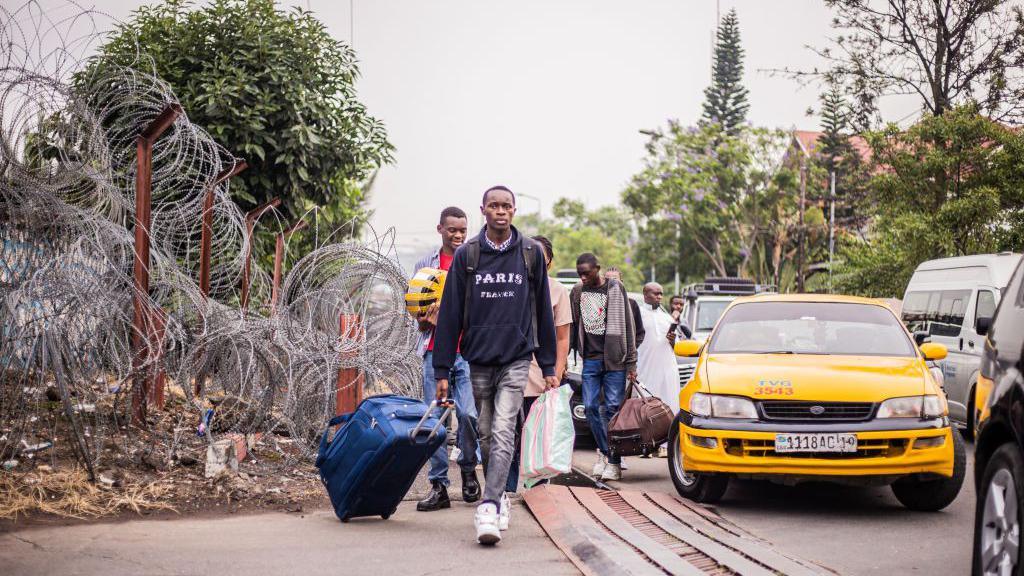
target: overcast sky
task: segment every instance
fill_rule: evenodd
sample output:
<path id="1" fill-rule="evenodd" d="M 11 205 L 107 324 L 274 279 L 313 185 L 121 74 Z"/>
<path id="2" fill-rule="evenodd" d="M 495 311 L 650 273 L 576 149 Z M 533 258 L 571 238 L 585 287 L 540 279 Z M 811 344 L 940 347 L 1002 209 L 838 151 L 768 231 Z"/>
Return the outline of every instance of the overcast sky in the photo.
<path id="1" fill-rule="evenodd" d="M 308 0 L 308 4 L 336 38 L 354 44 L 360 63 L 359 97 L 371 114 L 382 120 L 396 149 L 396 162 L 382 171 L 373 191 L 374 226 L 379 230 L 395 226 L 403 243 L 434 242 L 436 215 L 447 205 L 458 205 L 471 214 L 476 225 L 481 192 L 499 182 L 520 194 L 520 213 L 538 210 L 538 203 L 548 215 L 555 200 L 564 196 L 582 200 L 591 206 L 612 204 L 642 163 L 644 137 L 638 130 L 660 127 L 671 117 L 690 124 L 699 118 L 704 89 L 710 81 L 711 42 L 716 19 L 716 0 L 558 0 L 518 0 L 514 2 L 463 0 Z M 720 0 L 721 13 L 736 7 L 746 56 L 745 83 L 750 92 L 750 122 L 769 127 L 818 129 L 819 119 L 805 114 L 809 106 L 817 106 L 818 87 L 800 88 L 794 81 L 769 75 L 762 70 L 787 66 L 809 68 L 820 64 L 805 45 L 823 45 L 831 16 L 820 0 Z M 119 19 L 146 2 L 138 0 L 100 0 L 95 6 Z M 905 101 L 885 105 L 887 119 L 897 120 L 914 111 L 916 103 Z M 307 0 L 291 0 L 282 4 L 306 6 Z"/>

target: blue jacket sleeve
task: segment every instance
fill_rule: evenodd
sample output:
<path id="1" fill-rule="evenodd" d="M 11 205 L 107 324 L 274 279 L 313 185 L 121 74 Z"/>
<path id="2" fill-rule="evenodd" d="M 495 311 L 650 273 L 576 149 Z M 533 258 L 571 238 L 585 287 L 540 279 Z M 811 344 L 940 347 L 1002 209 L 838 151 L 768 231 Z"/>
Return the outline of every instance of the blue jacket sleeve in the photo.
<path id="1" fill-rule="evenodd" d="M 450 268 L 447 274 L 438 315 L 438 320 L 434 335 L 433 366 L 436 379 L 447 379 L 454 364 L 458 348 L 459 337 L 462 331 L 463 312 L 466 286 L 465 257 L 464 253 L 461 249 L 456 251 Z"/>
<path id="2" fill-rule="evenodd" d="M 538 348 L 534 354 L 536 360 L 541 369 L 544 376 L 554 376 L 554 369 L 556 357 L 556 338 L 547 272 L 543 257 L 535 258 L 535 266 L 534 277 L 541 280 L 536 283 L 534 297 L 536 308 Z M 538 257 L 543 254 L 538 246 Z"/>

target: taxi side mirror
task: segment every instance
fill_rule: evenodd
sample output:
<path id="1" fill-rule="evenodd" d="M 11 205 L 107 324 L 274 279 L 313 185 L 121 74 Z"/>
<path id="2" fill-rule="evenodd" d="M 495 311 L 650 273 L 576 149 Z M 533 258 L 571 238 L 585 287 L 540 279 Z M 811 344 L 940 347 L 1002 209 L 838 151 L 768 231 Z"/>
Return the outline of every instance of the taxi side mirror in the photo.
<path id="1" fill-rule="evenodd" d="M 946 346 L 941 344 L 928 342 L 921 345 L 920 349 L 926 360 L 933 361 L 941 360 L 947 358 L 948 350 Z"/>
<path id="2" fill-rule="evenodd" d="M 686 357 L 691 357 L 698 356 L 701 348 L 701 343 L 694 340 L 683 340 L 675 343 L 674 347 L 674 351 L 677 356 Z"/>

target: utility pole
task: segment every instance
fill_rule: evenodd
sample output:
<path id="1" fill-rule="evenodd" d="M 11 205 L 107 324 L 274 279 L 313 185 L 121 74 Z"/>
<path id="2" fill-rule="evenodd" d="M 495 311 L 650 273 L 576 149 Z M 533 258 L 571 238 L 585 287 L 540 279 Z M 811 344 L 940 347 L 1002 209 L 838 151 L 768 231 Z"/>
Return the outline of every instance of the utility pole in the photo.
<path id="1" fill-rule="evenodd" d="M 720 0 L 716 0 L 716 24 L 711 33 L 711 38 L 710 42 L 711 46 L 711 81 L 714 82 L 714 73 L 715 67 L 714 60 L 715 50 L 717 39 L 717 32 L 720 26 Z"/>
<path id="2" fill-rule="evenodd" d="M 805 289 L 804 266 L 804 252 L 805 236 L 804 221 L 806 186 L 806 160 L 802 155 L 800 169 L 800 187 L 799 210 L 798 236 L 797 257 L 797 293 L 803 293 Z"/>
<path id="3" fill-rule="evenodd" d="M 679 259 L 680 249 L 680 227 L 678 222 L 676 222 L 675 239 L 674 262 L 674 294 L 679 294 L 680 292 Z"/>
<path id="4" fill-rule="evenodd" d="M 828 286 L 830 295 L 833 290 L 833 286 L 832 282 L 833 276 L 834 244 L 834 229 L 835 209 L 836 195 L 835 197 L 836 175 L 834 169 L 831 173 L 830 200 L 829 233 L 828 247 L 829 253 L 829 282 Z"/>

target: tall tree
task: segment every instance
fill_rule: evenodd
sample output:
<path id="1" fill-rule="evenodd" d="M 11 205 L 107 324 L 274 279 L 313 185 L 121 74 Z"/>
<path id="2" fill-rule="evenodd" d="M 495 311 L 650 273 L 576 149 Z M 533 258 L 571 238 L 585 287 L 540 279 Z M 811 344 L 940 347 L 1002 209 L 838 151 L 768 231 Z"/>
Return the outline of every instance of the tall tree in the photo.
<path id="1" fill-rule="evenodd" d="M 887 167 L 873 178 L 874 202 L 878 214 L 872 225 L 873 233 L 866 241 L 850 243 L 844 253 L 845 263 L 838 276 L 840 290 L 878 296 L 898 296 L 918 264 L 927 259 L 1009 250 L 1020 251 L 1024 245 L 1024 136 L 979 114 L 975 106 L 956 107 L 937 117 L 928 117 L 905 131 L 891 124 L 886 130 L 870 134 L 869 139 L 878 163 Z"/>
<path id="2" fill-rule="evenodd" d="M 327 208 L 338 220 L 359 219 L 364 213 L 358 184 L 368 178 L 377 167 L 390 161 L 393 149 L 380 122 L 370 115 L 356 97 L 355 82 L 359 73 L 354 52 L 349 46 L 332 38 L 326 29 L 309 11 L 278 9 L 273 0 L 213 0 L 198 6 L 187 0 L 167 0 L 137 9 L 115 32 L 76 80 L 86 85 L 97 69 L 106 66 L 125 66 L 156 74 L 170 85 L 192 122 L 202 126 L 227 150 L 246 159 L 250 168 L 231 181 L 232 196 L 244 211 L 279 195 L 287 218 L 301 215 L 310 203 Z"/>
<path id="3" fill-rule="evenodd" d="M 667 131 L 651 133 L 644 169 L 637 173 L 622 194 L 623 203 L 644 223 L 640 235 L 657 234 L 663 246 L 674 245 L 674 235 L 678 232 L 681 242 L 670 252 L 682 276 L 699 277 L 705 275 L 754 277 L 765 283 L 778 283 L 785 267 L 792 265 L 797 226 L 797 169 L 785 160 L 790 136 L 784 131 L 745 127 L 737 137 L 726 134 L 718 123 L 689 128 L 670 121 Z M 638 255 L 645 259 L 638 263 L 644 270 L 654 262 L 660 271 L 667 265 L 662 258 L 651 259 L 642 240 Z M 820 217 L 808 220 L 807 229 L 820 225 Z"/>
<path id="4" fill-rule="evenodd" d="M 834 11 L 833 28 L 838 31 L 827 47 L 815 50 L 831 65 L 825 72 L 794 72 L 797 77 L 814 78 L 821 76 L 843 86 L 856 103 L 858 128 L 869 128 L 878 124 L 877 98 L 889 95 L 913 95 L 918 97 L 925 112 L 937 116 L 960 104 L 976 102 L 981 112 L 997 119 L 1016 121 L 1024 119 L 1024 76 L 1020 73 L 1024 62 L 1024 11 L 1009 0 L 826 0 L 826 5 Z"/>
<path id="5" fill-rule="evenodd" d="M 827 180 L 834 172 L 836 180 L 836 226 L 858 234 L 867 223 L 873 211 L 867 201 L 870 185 L 870 167 L 853 143 L 856 138 L 865 147 L 864 140 L 853 133 L 851 122 L 851 108 L 841 89 L 834 84 L 820 97 L 821 103 L 822 135 L 818 141 L 815 162 Z M 831 182 L 826 180 L 823 186 L 814 186 L 815 190 L 826 191 L 817 195 L 823 199 L 827 198 Z"/>
<path id="6" fill-rule="evenodd" d="M 838 86 L 832 85 L 828 91 L 821 95 L 821 104 L 822 132 L 817 151 L 820 156 L 825 168 L 830 171 L 834 170 L 840 158 L 844 156 L 851 148 L 849 140 L 849 112 L 847 104 Z"/>
<path id="7" fill-rule="evenodd" d="M 748 91 L 742 84 L 744 51 L 741 44 L 737 12 L 732 8 L 718 26 L 713 58 L 712 83 L 704 90 L 705 100 L 702 117 L 705 122 L 720 124 L 728 135 L 736 135 L 745 120 L 750 105 L 747 101 Z"/>

